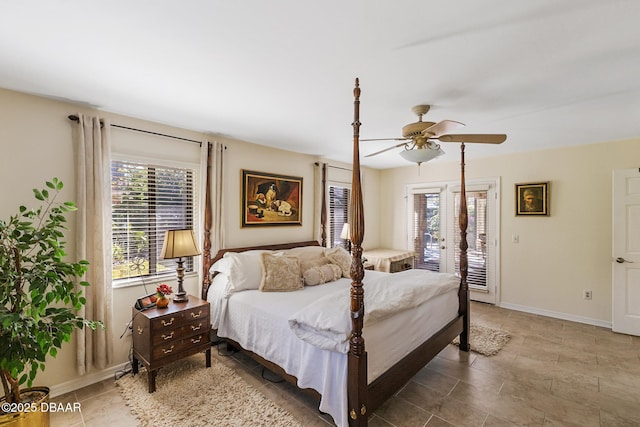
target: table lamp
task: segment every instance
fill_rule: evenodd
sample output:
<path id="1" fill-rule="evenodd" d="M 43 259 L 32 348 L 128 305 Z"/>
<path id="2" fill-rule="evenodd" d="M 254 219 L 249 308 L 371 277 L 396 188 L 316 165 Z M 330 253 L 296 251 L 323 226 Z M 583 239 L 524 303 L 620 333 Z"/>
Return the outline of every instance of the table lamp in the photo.
<path id="1" fill-rule="evenodd" d="M 160 256 L 163 259 L 171 259 L 178 258 L 177 265 L 178 291 L 175 293 L 174 302 L 188 302 L 188 296 L 183 288 L 184 268 L 183 264 L 184 262 L 183 257 L 187 257 L 200 255 L 200 251 L 198 250 L 192 229 L 177 229 L 175 230 L 166 230 L 162 250 Z"/>
<path id="2" fill-rule="evenodd" d="M 343 226 L 340 236 L 341 239 L 345 240 L 345 242 L 346 248 L 349 253 L 351 253 L 351 248 L 350 231 L 350 227 L 348 223 L 344 223 Z"/>

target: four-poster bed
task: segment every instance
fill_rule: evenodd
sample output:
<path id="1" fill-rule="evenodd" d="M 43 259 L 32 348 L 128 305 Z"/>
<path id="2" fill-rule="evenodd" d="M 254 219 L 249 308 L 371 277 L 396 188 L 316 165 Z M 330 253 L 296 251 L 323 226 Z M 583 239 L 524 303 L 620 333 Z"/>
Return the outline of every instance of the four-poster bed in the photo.
<path id="1" fill-rule="evenodd" d="M 367 299 L 375 292 L 374 284 L 378 279 L 377 275 L 385 275 L 381 280 L 408 278 L 407 274 L 429 274 L 425 271 L 396 273 L 367 272 L 366 284 L 363 288 L 362 244 L 364 233 L 364 217 L 360 171 L 359 136 L 359 82 L 356 78 L 354 94 L 353 149 L 353 168 L 350 217 L 352 252 L 351 264 L 344 276 L 350 276 L 350 285 L 346 284 L 350 329 L 345 347 L 345 354 L 315 347 L 281 330 L 278 336 L 288 335 L 278 345 L 286 354 L 275 354 L 273 349 L 251 341 L 239 332 L 267 323 L 275 328 L 285 320 L 271 321 L 263 312 L 263 306 L 279 306 L 280 313 L 288 310 L 280 294 L 286 294 L 299 304 L 304 293 L 312 293 L 312 300 L 320 301 L 320 288 L 344 287 L 340 280 L 319 286 L 306 286 L 304 291 L 282 293 L 251 291 L 236 292 L 230 295 L 220 289 L 229 289 L 228 278 L 210 275 L 210 269 L 241 253 L 264 257 L 260 251 L 275 251 L 280 255 L 290 250 L 302 254 L 325 246 L 326 215 L 323 202 L 321 247 L 317 241 L 300 242 L 239 248 L 222 249 L 210 259 L 208 240 L 210 229 L 211 208 L 207 202 L 205 218 L 205 249 L 202 297 L 219 310 L 212 318 L 212 329 L 224 332 L 218 335 L 291 383 L 318 397 L 330 401 L 319 407 L 331 408 L 331 414 L 338 425 L 366 426 L 368 416 L 402 386 L 456 337 L 460 335 L 460 350 L 469 351 L 469 295 L 467 281 L 467 246 L 466 242 L 467 214 L 464 168 L 464 143 L 462 147 L 461 182 L 462 191 L 459 218 L 461 238 L 460 277 L 455 276 L 453 288 L 441 292 L 434 299 L 434 306 L 421 305 L 408 308 L 374 324 L 368 323 L 372 314 L 368 311 L 365 319 L 365 300 L 370 309 L 376 305 Z M 223 320 L 231 317 L 233 310 L 243 310 L 243 317 L 248 317 L 252 306 L 257 313 L 249 325 L 235 326 L 239 321 L 233 320 L 225 324 Z M 321 379 L 310 376 L 308 370 L 319 370 L 322 364 L 329 368 Z M 264 299 L 257 303 L 250 299 L 252 292 L 261 294 Z M 436 316 L 434 307 L 442 307 L 442 313 Z M 387 284 L 386 291 L 400 289 Z M 344 404 L 332 400 L 344 398 Z M 326 177 L 326 168 L 323 168 L 323 182 Z M 328 386 L 323 383 L 337 383 Z M 223 267 L 215 271 L 225 271 Z"/>

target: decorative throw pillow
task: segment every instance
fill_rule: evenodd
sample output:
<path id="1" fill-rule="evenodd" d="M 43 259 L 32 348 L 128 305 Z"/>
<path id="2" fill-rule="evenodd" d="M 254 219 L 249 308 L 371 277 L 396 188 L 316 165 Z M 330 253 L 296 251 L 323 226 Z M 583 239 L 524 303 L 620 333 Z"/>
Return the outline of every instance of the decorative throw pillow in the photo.
<path id="1" fill-rule="evenodd" d="M 295 257 L 290 257 L 282 255 L 274 255 L 267 253 L 261 254 L 261 260 L 263 271 L 262 279 L 258 290 L 266 292 L 271 291 L 277 292 L 288 291 L 293 291 L 303 289 L 303 283 L 301 279 L 299 260 Z"/>
<path id="2" fill-rule="evenodd" d="M 329 263 L 321 266 L 312 267 L 306 270 L 303 274 L 304 284 L 309 286 L 313 286 L 337 280 L 342 277 L 342 269 L 338 265 Z"/>
<path id="3" fill-rule="evenodd" d="M 350 277 L 350 271 L 352 260 L 351 254 L 341 247 L 338 246 L 333 248 L 325 250 L 325 256 L 333 263 L 337 265 L 341 268 L 342 272 L 342 276 L 347 278 Z"/>
<path id="4" fill-rule="evenodd" d="M 318 258 L 302 258 L 298 257 L 300 262 L 300 269 L 302 273 L 303 273 L 313 267 L 319 267 L 330 263 L 331 261 L 327 257 L 323 256 Z"/>

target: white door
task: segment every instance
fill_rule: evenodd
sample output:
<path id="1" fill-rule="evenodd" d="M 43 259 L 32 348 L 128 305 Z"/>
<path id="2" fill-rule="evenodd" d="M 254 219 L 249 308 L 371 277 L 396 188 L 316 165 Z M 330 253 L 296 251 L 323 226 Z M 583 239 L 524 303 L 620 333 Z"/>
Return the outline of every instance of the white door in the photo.
<path id="1" fill-rule="evenodd" d="M 497 285 L 498 239 L 499 209 L 497 185 L 497 180 L 492 182 L 468 184 L 466 190 L 468 222 L 466 237 L 468 246 L 467 253 L 468 265 L 467 280 L 469 287 L 471 300 L 485 302 L 493 304 L 497 303 Z M 453 265 L 455 272 L 459 274 L 460 244 L 461 238 L 459 226 L 460 186 L 456 186 L 449 189 L 449 215 L 452 220 L 448 221 L 449 226 L 450 246 L 454 247 L 448 253 L 449 260 L 448 265 Z"/>
<path id="2" fill-rule="evenodd" d="M 629 170 L 617 170 L 613 172 L 613 234 L 612 251 L 613 310 L 612 331 L 640 336 L 640 170 L 636 169 Z"/>
<path id="3" fill-rule="evenodd" d="M 458 223 L 458 216 L 460 193 L 460 185 L 446 184 L 426 184 L 410 186 L 408 191 L 409 235 L 408 247 L 413 248 L 417 255 L 416 268 L 459 274 L 460 234 Z M 467 186 L 467 200 L 469 224 L 467 229 L 468 257 L 468 272 L 467 279 L 473 300 L 495 304 L 497 300 L 498 282 L 498 228 L 499 220 L 498 179 L 485 182 L 476 182 Z"/>

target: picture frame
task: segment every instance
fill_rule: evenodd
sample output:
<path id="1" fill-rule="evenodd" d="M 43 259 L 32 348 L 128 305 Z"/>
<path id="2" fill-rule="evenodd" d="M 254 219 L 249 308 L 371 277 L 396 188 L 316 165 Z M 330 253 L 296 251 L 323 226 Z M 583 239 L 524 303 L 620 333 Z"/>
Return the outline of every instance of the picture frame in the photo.
<path id="1" fill-rule="evenodd" d="M 549 182 L 540 182 L 536 183 L 519 183 L 515 184 L 516 216 L 549 216 Z"/>
<path id="2" fill-rule="evenodd" d="M 241 227 L 266 226 L 281 226 L 302 225 L 302 202 L 303 178 L 248 170 L 242 170 L 241 220 Z"/>

